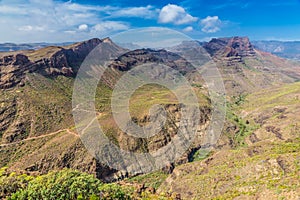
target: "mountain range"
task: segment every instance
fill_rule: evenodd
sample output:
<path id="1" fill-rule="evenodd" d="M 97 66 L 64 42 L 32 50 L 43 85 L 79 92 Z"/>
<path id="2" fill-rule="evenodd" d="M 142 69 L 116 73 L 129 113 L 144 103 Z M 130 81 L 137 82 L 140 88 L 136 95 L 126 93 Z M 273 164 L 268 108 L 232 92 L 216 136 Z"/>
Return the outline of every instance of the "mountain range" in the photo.
<path id="1" fill-rule="evenodd" d="M 263 199 L 267 196 L 277 198 L 288 196 L 292 199 L 300 195 L 299 168 L 299 112 L 300 98 L 299 93 L 300 63 L 279 57 L 275 53 L 282 57 L 295 58 L 297 53 L 288 51 L 290 43 L 252 42 L 246 37 L 234 37 L 230 38 L 216 38 L 200 44 L 218 68 L 225 85 L 227 104 L 227 114 L 222 136 L 212 152 L 205 152 L 202 148 L 203 138 L 211 121 L 212 107 L 208 90 L 202 78 L 197 75 L 189 62 L 180 56 L 167 50 L 140 49 L 128 50 L 117 45 L 110 38 L 100 39 L 95 38 L 87 41 L 59 46 L 50 46 L 46 44 L 10 46 L 16 52 L 0 52 L 0 167 L 5 167 L 6 173 L 19 172 L 35 176 L 66 168 L 74 169 L 91 174 L 105 182 L 117 182 L 121 184 L 142 183 L 152 187 L 163 193 L 176 193 L 184 199 Z M 95 98 L 97 118 L 108 138 L 122 149 L 134 152 L 153 152 L 169 144 L 176 135 L 179 128 L 181 106 L 172 92 L 156 84 L 150 84 L 139 88 L 131 97 L 130 113 L 133 121 L 142 126 L 150 122 L 149 109 L 156 104 L 162 105 L 167 112 L 167 121 L 163 129 L 157 135 L 147 138 L 135 138 L 122 131 L 115 123 L 110 105 L 112 93 L 117 81 L 131 69 L 139 65 L 151 62 L 164 64 L 182 73 L 192 85 L 193 90 L 198 97 L 201 117 L 195 141 L 182 156 L 159 171 L 147 175 L 131 174 L 125 171 L 118 171 L 103 164 L 89 154 L 76 131 L 72 113 L 72 100 L 73 84 L 81 64 L 92 50 L 96 50 L 98 54 L 109 55 L 116 53 L 121 55 L 111 61 L 98 85 Z M 191 46 L 188 40 L 175 48 L 186 48 Z M 279 51 L 279 45 L 284 45 L 284 50 Z M 96 48 L 100 43 L 102 48 Z"/>
<path id="2" fill-rule="evenodd" d="M 255 47 L 263 51 L 268 52 L 269 52 L 280 57 L 281 57 L 294 60 L 300 60 L 300 42 L 298 41 L 289 41 L 285 42 L 281 41 L 254 41 L 253 44 Z"/>
<path id="3" fill-rule="evenodd" d="M 273 54 L 280 57 L 293 60 L 299 60 L 300 58 L 300 41 L 283 41 L 269 40 L 271 41 L 265 40 L 256 40 L 251 42 L 256 49 Z M 44 43 L 30 43 L 26 44 L 26 43 L 21 44 L 9 43 L 4 43 L 0 44 L 0 52 L 18 51 L 21 50 L 35 50 L 50 46 L 64 46 L 72 44 L 72 42 L 58 43 L 48 43 L 42 42 Z M 120 46 L 124 48 L 132 49 L 132 50 L 141 48 L 139 45 L 131 43 L 116 43 Z M 201 44 L 205 44 L 207 42 L 200 42 Z"/>

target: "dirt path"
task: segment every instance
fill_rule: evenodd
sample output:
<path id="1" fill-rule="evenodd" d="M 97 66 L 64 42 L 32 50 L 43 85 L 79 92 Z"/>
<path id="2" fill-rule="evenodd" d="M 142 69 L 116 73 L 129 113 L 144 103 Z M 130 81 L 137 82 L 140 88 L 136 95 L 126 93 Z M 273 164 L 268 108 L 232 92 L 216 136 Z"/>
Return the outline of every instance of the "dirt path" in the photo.
<path id="1" fill-rule="evenodd" d="M 73 132 L 69 129 L 62 129 L 55 132 L 39 136 L 27 138 L 23 140 L 18 141 L 6 144 L 0 144 L 0 148 L 14 145 L 18 144 L 22 142 L 30 141 L 32 140 L 39 139 L 55 135 L 64 131 L 75 136 L 75 137 L 79 137 L 79 135 L 77 133 Z M 83 131 L 83 133 L 84 133 L 98 117 L 102 115 L 102 113 L 96 111 L 97 117 L 92 120 Z M 81 110 L 85 112 L 91 112 L 91 111 L 79 109 L 79 105 L 78 105 L 72 110 L 77 110 L 75 109 Z"/>
<path id="2" fill-rule="evenodd" d="M 32 140 L 39 139 L 55 135 L 64 131 L 77 137 L 79 137 L 78 134 L 77 135 L 74 131 L 73 133 L 70 129 L 63 129 L 59 130 L 55 132 L 39 136 L 27 138 L 23 140 L 18 141 L 6 144 L 1 144 L 0 147 L 3 147 L 10 146 L 18 144 L 22 142 L 30 141 Z"/>

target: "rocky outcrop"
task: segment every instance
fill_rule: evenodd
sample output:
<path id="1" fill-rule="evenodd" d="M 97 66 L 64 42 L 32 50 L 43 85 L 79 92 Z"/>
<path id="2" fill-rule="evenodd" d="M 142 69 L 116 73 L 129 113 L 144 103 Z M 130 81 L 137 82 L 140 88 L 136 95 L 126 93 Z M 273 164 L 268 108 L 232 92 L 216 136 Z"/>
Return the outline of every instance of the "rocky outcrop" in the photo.
<path id="1" fill-rule="evenodd" d="M 137 50 L 131 51 L 123 55 L 117 59 L 115 61 L 110 67 L 115 68 L 121 71 L 127 71 L 134 67 L 135 66 L 142 64 L 151 62 L 158 63 L 162 63 L 172 68 L 177 70 L 182 73 L 185 74 L 194 70 L 190 63 L 189 63 L 184 59 L 178 55 L 174 53 L 164 50 L 138 49 L 140 50 Z"/>
<path id="2" fill-rule="evenodd" d="M 28 58 L 27 56 L 21 54 L 17 54 L 15 55 L 11 55 L 0 58 L 0 89 L 7 89 L 12 87 L 18 84 L 24 84 L 23 81 L 24 73 L 30 69 L 32 64 Z"/>
<path id="3" fill-rule="evenodd" d="M 226 58 L 233 57 L 237 57 L 254 56 L 255 52 L 253 46 L 250 42 L 248 37 L 234 37 L 232 38 L 220 38 L 216 39 L 216 38 L 212 39 L 211 41 L 204 45 L 204 47 L 211 56 L 219 57 L 228 57 Z"/>
<path id="4" fill-rule="evenodd" d="M 111 43 L 110 39 L 105 39 L 101 40 L 96 38 L 87 41 L 64 47 L 53 47 L 52 46 L 53 50 L 49 47 L 42 49 L 40 49 L 34 52 L 35 55 L 41 55 L 42 58 L 38 60 L 30 59 L 30 53 L 27 52 L 5 56 L 0 59 L 0 89 L 8 89 L 13 87 L 17 85 L 21 86 L 24 85 L 25 78 L 27 73 L 39 73 L 45 76 L 56 77 L 54 76 L 62 75 L 71 77 L 75 75 L 81 64 L 89 53 L 96 47 L 101 43 Z"/>
<path id="5" fill-rule="evenodd" d="M 146 63 L 157 63 L 165 65 L 177 71 L 186 77 L 190 80 L 190 76 L 194 76 L 192 77 L 201 83 L 202 79 L 198 73 L 193 73 L 197 70 L 189 62 L 177 54 L 164 50 L 140 49 L 128 52 L 122 55 L 116 59 L 109 65 L 109 69 L 104 73 L 102 80 L 105 84 L 112 88 L 113 88 L 116 83 L 122 74 L 139 65 L 142 65 Z"/>
<path id="6" fill-rule="evenodd" d="M 38 69 L 38 71 L 44 75 L 49 76 L 55 76 L 60 75 L 69 76 L 75 76 L 81 64 L 89 53 L 96 47 L 101 43 L 106 41 L 107 40 L 102 40 L 95 38 L 90 40 L 72 45 L 67 47 L 62 48 L 51 56 L 47 58 L 47 57 L 42 59 L 38 61 L 34 64 L 34 68 Z"/>

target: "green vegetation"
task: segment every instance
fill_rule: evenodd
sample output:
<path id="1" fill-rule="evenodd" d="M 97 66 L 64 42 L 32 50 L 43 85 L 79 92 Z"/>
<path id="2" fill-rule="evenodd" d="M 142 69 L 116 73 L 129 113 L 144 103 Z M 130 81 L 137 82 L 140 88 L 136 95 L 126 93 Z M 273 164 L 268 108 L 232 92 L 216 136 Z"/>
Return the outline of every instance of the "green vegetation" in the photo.
<path id="1" fill-rule="evenodd" d="M 169 175 L 160 171 L 156 172 L 155 172 L 143 175 L 136 176 L 125 180 L 126 182 L 133 183 L 145 184 L 146 187 L 152 187 L 156 189 L 163 183 L 168 176 Z"/>
<path id="2" fill-rule="evenodd" d="M 235 113 L 237 112 L 239 107 L 245 103 L 246 99 L 246 95 L 242 94 L 244 95 L 234 96 L 232 100 L 233 101 L 227 103 L 227 113 L 226 117 L 227 121 L 237 127 L 236 130 L 238 131 L 234 133 L 225 133 L 230 139 L 233 143 L 233 147 L 237 148 L 246 146 L 245 139 L 247 136 L 251 135 L 254 131 L 258 129 L 260 127 L 253 121 L 249 122 L 251 121 L 242 118 L 238 115 Z"/>
<path id="3" fill-rule="evenodd" d="M 224 150 L 214 154 L 211 161 L 207 162 L 207 166 L 198 162 L 189 163 L 178 167 L 176 175 L 169 185 L 160 186 L 163 191 L 168 191 L 172 188 L 176 188 L 175 191 L 180 193 L 187 199 L 192 199 L 192 197 L 198 199 L 233 199 L 236 197 L 252 198 L 264 192 L 264 191 L 276 196 L 284 196 L 291 192 L 299 192 L 300 184 L 299 178 L 300 166 L 299 156 L 300 148 L 300 138 L 289 142 L 262 143 L 246 148 L 242 148 L 234 150 Z"/>
<path id="4" fill-rule="evenodd" d="M 212 151 L 211 151 L 207 149 L 200 149 L 193 155 L 192 160 L 193 161 L 199 161 L 203 160 L 207 158 L 211 155 L 212 155 Z"/>
<path id="5" fill-rule="evenodd" d="M 153 105 L 158 104 L 162 105 L 169 104 L 175 104 L 179 103 L 175 95 L 168 89 L 159 85 L 149 84 L 141 87 L 135 91 L 130 100 L 130 111 L 131 115 L 140 118 L 148 114 L 149 110 Z"/>
<path id="6" fill-rule="evenodd" d="M 140 193 L 136 193 L 133 184 L 147 181 L 146 187 L 154 186 L 156 189 L 167 176 L 167 175 L 160 172 L 136 177 L 127 182 L 132 184 L 123 186 L 116 183 L 111 183 L 107 184 L 102 182 L 98 179 L 94 178 L 94 176 L 71 169 L 65 169 L 57 171 L 52 171 L 47 174 L 38 176 L 32 176 L 20 173 L 8 173 L 6 167 L 0 169 L 0 199 L 17 200 L 34 200 L 38 199 L 59 200 L 128 200 L 132 199 L 141 200 L 149 200 L 153 199 L 166 200 L 173 199 L 170 195 L 160 194 L 154 194 L 147 191 L 143 191 Z"/>
<path id="7" fill-rule="evenodd" d="M 300 92 L 300 84 L 299 82 L 291 84 L 287 84 L 282 87 L 277 87 L 270 89 L 263 90 L 253 94 L 251 94 L 247 97 L 247 101 L 241 108 L 247 111 L 252 111 L 260 107 L 260 111 L 265 111 L 268 109 L 273 108 L 277 106 L 285 106 L 298 105 L 300 101 L 298 95 Z"/>
<path id="8" fill-rule="evenodd" d="M 12 194 L 23 188 L 27 187 L 28 183 L 32 180 L 33 180 L 33 177 L 26 175 L 27 174 L 17 175 L 16 173 L 12 173 L 8 174 L 6 171 L 6 169 L 8 168 L 4 167 L 0 169 L 0 199 L 4 199 L 8 197 Z"/>
<path id="9" fill-rule="evenodd" d="M 246 146 L 245 139 L 248 136 L 252 134 L 255 130 L 259 128 L 259 126 L 257 125 L 251 125 L 255 123 L 254 122 L 250 123 L 249 122 L 248 120 L 245 120 L 240 117 L 234 113 L 229 111 L 228 110 L 228 115 L 227 115 L 229 120 L 238 127 L 238 132 L 235 133 L 231 138 L 233 142 L 233 145 L 235 148 L 242 147 Z"/>
<path id="10" fill-rule="evenodd" d="M 13 200 L 23 200 L 47 199 L 51 200 L 82 199 L 88 199 L 92 200 L 103 199 L 109 200 L 120 199 L 131 199 L 130 193 L 117 184 L 105 184 L 91 175 L 68 169 L 64 169 L 60 171 L 54 171 L 47 174 L 35 177 L 24 174 L 18 175 L 14 173 L 7 174 L 3 173 L 6 169 L 1 169 L 2 173 L 0 180 L 0 199 L 7 198 Z"/>

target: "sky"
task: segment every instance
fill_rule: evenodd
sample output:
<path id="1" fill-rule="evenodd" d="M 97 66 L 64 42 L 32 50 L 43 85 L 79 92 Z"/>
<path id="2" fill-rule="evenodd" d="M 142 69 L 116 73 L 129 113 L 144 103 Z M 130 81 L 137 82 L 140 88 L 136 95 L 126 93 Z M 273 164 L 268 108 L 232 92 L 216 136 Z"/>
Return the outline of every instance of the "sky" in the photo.
<path id="1" fill-rule="evenodd" d="M 67 1 L 59 0 L 0 0 L 0 42 L 28 43 L 35 42 L 69 42 L 86 40 L 95 37 L 100 38 L 109 37 L 115 34 L 137 28 L 155 27 L 168 28 L 181 32 L 194 39 L 206 41 L 214 37 L 247 36 L 252 40 L 281 40 L 285 41 L 300 40 L 300 0 L 221 0 L 175 0 L 171 1 L 157 0 L 71 0 Z"/>

